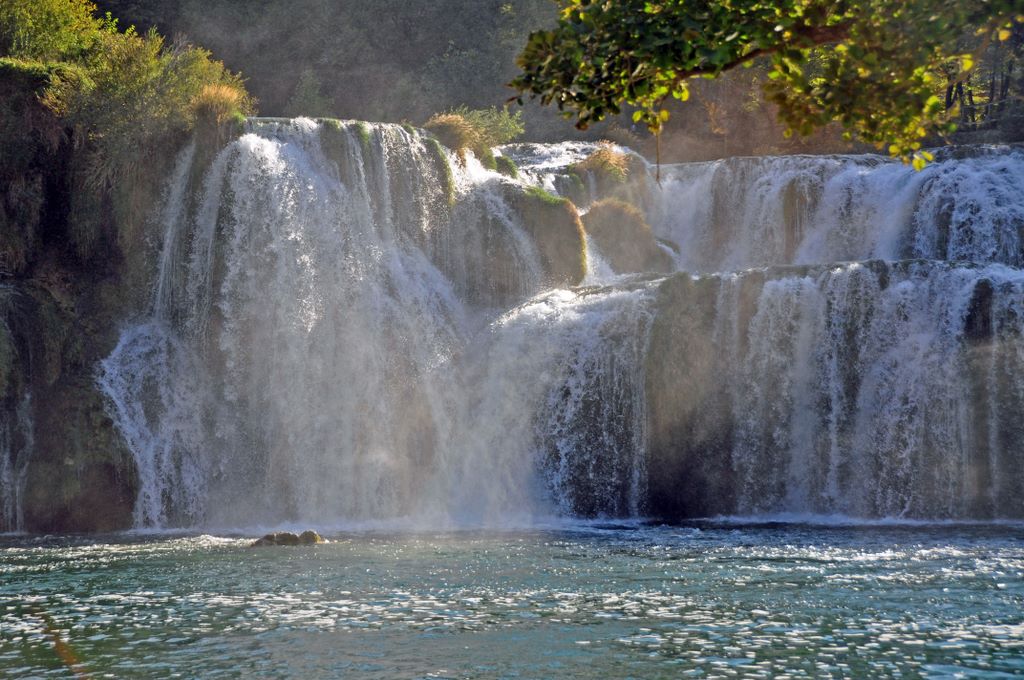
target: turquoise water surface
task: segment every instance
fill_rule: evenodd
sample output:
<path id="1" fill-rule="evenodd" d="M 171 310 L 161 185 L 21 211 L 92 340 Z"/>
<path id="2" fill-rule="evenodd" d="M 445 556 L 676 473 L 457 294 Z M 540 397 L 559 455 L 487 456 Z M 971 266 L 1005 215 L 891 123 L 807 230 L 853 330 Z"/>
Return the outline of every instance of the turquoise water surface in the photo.
<path id="1" fill-rule="evenodd" d="M 991 678 L 1024 675 L 1024 527 L 1013 525 L 826 526 L 710 523 L 684 527 L 586 525 L 526 531 L 425 533 L 360 532 L 332 535 L 328 545 L 250 549 L 251 538 L 206 535 L 71 537 L 0 537 L 0 675 L 12 677 L 510 677 L 968 677 Z"/>

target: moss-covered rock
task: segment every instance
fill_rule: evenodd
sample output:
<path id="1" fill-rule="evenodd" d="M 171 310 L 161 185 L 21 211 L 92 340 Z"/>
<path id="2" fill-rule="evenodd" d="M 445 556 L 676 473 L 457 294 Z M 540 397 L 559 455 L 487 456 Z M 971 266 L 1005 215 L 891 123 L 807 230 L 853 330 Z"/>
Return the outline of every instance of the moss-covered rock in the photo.
<path id="1" fill-rule="evenodd" d="M 649 272 L 671 272 L 673 268 L 672 257 L 658 243 L 642 212 L 636 207 L 618 199 L 606 199 L 595 203 L 583 217 L 584 228 L 594 244 L 616 273 Z"/>
<path id="2" fill-rule="evenodd" d="M 428 150 L 431 152 L 437 174 L 442 184 L 443 191 L 446 198 L 447 205 L 450 207 L 454 206 L 456 199 L 456 190 L 454 174 L 448 160 L 448 158 L 438 140 L 431 138 L 426 138 L 424 141 Z"/>
<path id="3" fill-rule="evenodd" d="M 545 285 L 556 287 L 577 285 L 582 282 L 587 269 L 584 229 L 577 207 L 567 199 L 556 196 L 538 187 L 530 187 L 524 191 L 517 186 L 509 185 L 514 187 L 508 201 L 521 217 L 521 222 L 536 244 L 544 271 Z"/>
<path id="4" fill-rule="evenodd" d="M 509 156 L 497 156 L 495 159 L 495 167 L 498 172 L 514 179 L 518 177 L 519 174 L 517 165 Z"/>

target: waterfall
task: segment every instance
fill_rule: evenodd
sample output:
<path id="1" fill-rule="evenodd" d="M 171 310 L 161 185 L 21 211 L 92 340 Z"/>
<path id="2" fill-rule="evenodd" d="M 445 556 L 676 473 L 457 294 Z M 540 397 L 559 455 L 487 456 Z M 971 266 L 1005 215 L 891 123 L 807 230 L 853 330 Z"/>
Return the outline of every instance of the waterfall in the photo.
<path id="1" fill-rule="evenodd" d="M 24 530 L 24 521 L 22 501 L 24 494 L 29 464 L 34 446 L 34 436 L 31 391 L 26 391 L 17 404 L 13 413 L 4 413 L 0 423 L 0 532 Z"/>
<path id="2" fill-rule="evenodd" d="M 536 189 L 597 200 L 598 184 L 581 189 L 567 170 L 597 148 L 593 144 L 515 145 L 500 150 L 519 164 L 520 178 L 512 180 L 450 153 L 421 132 L 396 125 L 302 119 L 249 121 L 246 132 L 210 158 L 190 146 L 179 158 L 160 217 L 163 239 L 149 316 L 126 328 L 97 374 L 111 416 L 135 458 L 139 481 L 134 523 L 140 527 L 401 521 L 424 525 L 520 523 L 546 516 L 602 517 L 788 513 L 947 518 L 1024 516 L 1020 467 L 1024 387 L 1022 242 L 1024 159 L 1015 147 L 947 154 L 921 172 L 874 156 L 753 158 L 668 166 L 661 185 L 641 172 L 620 194 L 637 200 L 681 271 L 672 275 L 615 275 L 592 240 L 579 232 L 576 210 Z"/>
<path id="3" fill-rule="evenodd" d="M 1016 147 L 981 149 L 971 157 L 959 158 L 945 153 L 919 173 L 900 162 L 875 156 L 807 156 L 740 158 L 663 167 L 663 185 L 657 200 L 648 209 L 655 232 L 680 246 L 680 268 L 703 272 L 728 271 L 782 264 L 810 264 L 875 259 L 893 260 L 915 258 L 1021 265 L 1024 261 L 1021 231 L 1024 220 L 1024 202 L 1020 202 L 1020 188 L 1024 182 L 1024 150 Z"/>
<path id="4" fill-rule="evenodd" d="M 517 378 L 484 370 L 506 353 L 515 318 L 530 314 L 529 308 L 502 317 L 507 308 L 543 290 L 550 276 L 542 241 L 515 200 L 525 186 L 482 168 L 471 157 L 465 167 L 417 133 L 398 126 L 297 119 L 293 121 L 250 121 L 248 132 L 222 150 L 199 174 L 193 149 L 181 154 L 162 217 L 165 235 L 150 317 L 124 331 L 116 349 L 101 365 L 98 379 L 111 415 L 135 457 L 140 481 L 134 521 L 141 527 L 293 521 L 341 522 L 401 518 L 492 521 L 521 510 L 543 512 L 562 505 L 561 490 L 544 484 L 537 464 L 546 440 L 536 435 L 546 384 L 553 390 L 587 359 L 579 352 L 565 357 L 568 323 L 581 343 L 593 343 L 583 327 L 585 312 L 567 308 L 550 321 L 550 333 L 530 339 L 548 357 L 521 355 L 518 366 L 504 364 Z M 625 320 L 620 342 L 635 347 L 639 322 Z M 635 462 L 622 465 L 635 491 L 638 484 Z M 609 326 L 608 310 L 593 313 L 595 326 Z M 445 175 L 451 176 L 457 202 L 445 196 Z M 602 295 L 593 293 L 582 306 L 591 308 Z M 616 313 L 633 318 L 628 306 Z"/>
<path id="5" fill-rule="evenodd" d="M 992 345 L 1015 357 L 1024 348 L 1016 331 L 990 327 L 972 331 L 969 322 L 978 286 L 993 286 L 1000 309 L 1022 311 L 1024 276 L 997 267 L 981 270 L 926 263 L 887 266 L 846 265 L 806 276 L 788 276 L 763 282 L 746 325 L 737 324 L 736 289 L 745 285 L 742 276 L 723 279 L 723 303 L 718 309 L 718 323 L 731 327 L 723 333 L 722 370 L 735 425 L 732 465 L 737 477 L 737 510 L 742 513 L 807 512 L 861 516 L 958 517 L 1001 514 L 1016 505 L 1020 481 L 1002 446 L 989 452 L 990 461 L 974 442 L 976 424 L 987 419 L 1009 423 L 1024 405 L 1009 398 L 991 399 L 996 384 L 974 379 L 978 369 L 972 357 L 981 344 Z M 988 493 L 978 498 L 976 485 Z"/>

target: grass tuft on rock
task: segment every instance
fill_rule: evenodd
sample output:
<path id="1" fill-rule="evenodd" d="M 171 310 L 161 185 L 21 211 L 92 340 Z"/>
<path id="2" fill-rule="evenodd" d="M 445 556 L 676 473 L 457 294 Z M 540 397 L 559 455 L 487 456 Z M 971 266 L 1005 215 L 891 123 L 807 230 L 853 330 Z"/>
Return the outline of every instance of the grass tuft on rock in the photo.
<path id="1" fill-rule="evenodd" d="M 524 131 L 520 112 L 511 113 L 506 109 L 495 108 L 472 110 L 464 106 L 447 112 L 435 114 L 424 124 L 424 128 L 433 134 L 441 143 L 455 151 L 460 161 L 464 164 L 467 151 L 471 151 L 486 169 L 499 170 L 492 147 L 512 141 Z"/>
<path id="2" fill-rule="evenodd" d="M 498 172 L 514 179 L 519 177 L 518 168 L 513 160 L 506 156 L 497 156 L 495 159 L 496 169 Z"/>
<path id="3" fill-rule="evenodd" d="M 603 179 L 615 183 L 624 183 L 629 175 L 630 160 L 628 154 L 617 150 L 610 142 L 601 142 L 598 149 L 583 160 L 570 166 L 570 171 L 577 174 L 590 173 L 594 174 L 599 180 Z"/>
<path id="4" fill-rule="evenodd" d="M 569 200 L 552 193 L 539 186 L 529 186 L 525 191 L 527 196 L 535 200 L 548 205 L 560 205 L 571 202 Z"/>

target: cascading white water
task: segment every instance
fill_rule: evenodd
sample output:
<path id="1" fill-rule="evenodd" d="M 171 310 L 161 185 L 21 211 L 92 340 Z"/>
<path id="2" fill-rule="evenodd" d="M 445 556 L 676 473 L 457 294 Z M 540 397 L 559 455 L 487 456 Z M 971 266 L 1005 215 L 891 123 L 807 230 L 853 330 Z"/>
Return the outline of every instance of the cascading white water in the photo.
<path id="1" fill-rule="evenodd" d="M 722 377 L 735 425 L 731 462 L 737 476 L 737 510 L 742 513 L 805 512 L 859 516 L 964 517 L 979 513 L 978 502 L 991 514 L 1016 514 L 1021 480 L 1011 460 L 1019 453 L 1016 444 L 992 446 L 984 472 L 976 468 L 984 453 L 976 440 L 978 419 L 1011 424 L 1024 406 L 1018 398 L 996 392 L 999 382 L 982 379 L 977 352 L 998 348 L 987 369 L 1007 371 L 1024 350 L 1018 327 L 971 328 L 977 285 L 993 286 L 1000 320 L 1024 312 L 1024 274 L 996 266 L 978 270 L 923 262 L 888 268 L 877 263 L 873 268 L 853 263 L 806 276 L 788 276 L 763 282 L 747 324 L 740 324 L 739 291 L 745 277 L 724 277 L 717 318 Z M 988 500 L 975 498 L 978 482 L 988 490 Z M 979 397 L 990 402 L 979 408 Z"/>
<path id="2" fill-rule="evenodd" d="M 683 504 L 689 511 L 839 513 L 858 516 L 979 517 L 1024 515 L 1019 459 L 1024 409 L 1021 250 L 1023 155 L 1013 148 L 939 161 L 920 173 L 878 157 L 805 157 L 732 160 L 665 167 L 660 188 L 647 176 L 640 195 L 657 234 L 677 247 L 677 264 L 695 272 L 736 271 L 703 278 L 614 276 L 587 238 L 589 288 L 551 291 L 539 240 L 546 225 L 527 224 L 516 199 L 528 184 L 558 190 L 565 168 L 594 150 L 593 144 L 522 145 L 504 150 L 520 164 L 521 180 L 511 180 L 438 150 L 417 133 L 395 126 L 300 120 L 250 122 L 248 132 L 203 166 L 193 148 L 182 153 L 162 218 L 165 234 L 151 317 L 127 329 L 98 374 L 113 418 L 135 456 L 140 484 L 135 520 L 138 527 L 295 522 L 339 523 L 400 518 L 429 525 L 518 523 L 542 515 L 633 516 L 664 511 L 666 496 L 717 494 L 714 502 Z M 837 260 L 968 260 L 979 265 L 921 261 L 828 265 Z M 748 271 L 751 266 L 801 264 L 826 266 Z M 691 473 L 672 472 L 675 458 Z"/>
<path id="3" fill-rule="evenodd" d="M 1024 204 L 1020 199 L 1020 188 L 1024 183 L 1024 149 L 998 148 L 979 149 L 972 158 L 941 158 L 919 173 L 904 164 L 875 156 L 806 156 L 739 158 L 664 167 L 657 201 L 647 208 L 656 234 L 680 246 L 679 267 L 693 272 L 732 271 L 781 264 L 810 264 L 873 259 L 893 260 L 911 258 L 1002 263 L 1019 267 L 1024 261 L 1024 243 L 1021 238 Z"/>
<path id="4" fill-rule="evenodd" d="M 464 169 L 446 155 L 439 160 L 418 134 L 390 125 L 339 124 L 301 120 L 257 122 L 213 160 L 200 187 L 189 187 L 194 151 L 182 154 L 164 217 L 165 238 L 151 319 L 126 330 L 98 376 L 113 418 L 135 456 L 140 479 L 136 525 L 151 526 L 297 521 L 338 522 L 412 517 L 425 521 L 497 521 L 516 513 L 545 512 L 552 494 L 537 479 L 535 422 L 543 400 L 508 398 L 519 391 L 530 394 L 572 372 L 582 355 L 565 356 L 568 324 L 583 341 L 591 342 L 577 321 L 588 315 L 567 310 L 550 321 L 551 331 L 531 337 L 536 354 L 524 355 L 505 373 L 490 371 L 508 338 L 514 324 L 502 318 L 487 330 L 496 303 L 509 297 L 523 299 L 543 288 L 539 253 L 505 199 L 511 182 L 470 162 Z M 438 161 L 450 164 L 460 198 L 454 209 L 448 208 Z M 605 312 L 593 327 L 613 325 Z M 465 358 L 490 356 L 480 367 Z M 634 334 L 623 332 L 621 341 L 633 346 Z M 189 192 L 197 196 L 192 207 L 183 209 Z M 479 294 L 500 277 L 492 295 Z"/>
<path id="5" fill-rule="evenodd" d="M 28 470 L 34 445 L 34 435 L 31 391 L 26 391 L 17 404 L 12 414 L 6 412 L 0 420 L 0 532 L 17 531 L 24 531 L 24 521 L 22 499 L 24 494 Z"/>

